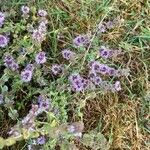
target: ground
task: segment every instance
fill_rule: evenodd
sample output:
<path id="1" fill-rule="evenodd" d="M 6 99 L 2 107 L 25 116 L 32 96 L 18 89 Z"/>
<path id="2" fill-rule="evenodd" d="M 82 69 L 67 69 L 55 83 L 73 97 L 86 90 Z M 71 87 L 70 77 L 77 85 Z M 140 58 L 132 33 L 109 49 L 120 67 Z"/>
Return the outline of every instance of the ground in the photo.
<path id="1" fill-rule="evenodd" d="M 34 0 L 30 1 L 20 0 L 3 0 L 0 5 L 0 9 L 14 13 L 18 13 L 21 6 L 24 5 L 33 6 L 38 8 L 42 8 L 48 11 L 50 25 L 51 23 L 50 29 L 53 35 L 50 35 L 52 40 L 51 44 L 53 51 L 53 56 L 57 56 L 59 48 L 63 47 L 70 42 L 73 37 L 78 34 L 83 34 L 95 30 L 97 24 L 101 21 L 108 20 L 111 18 L 118 18 L 119 22 L 119 26 L 118 26 L 109 32 L 104 33 L 101 38 L 105 43 L 114 47 L 120 47 L 127 53 L 121 57 L 116 62 L 130 68 L 130 76 L 125 78 L 120 78 L 123 86 L 123 90 L 117 93 L 97 94 L 94 97 L 91 93 L 81 111 L 83 114 L 83 121 L 85 126 L 84 133 L 87 133 L 92 130 L 95 129 L 103 134 L 110 144 L 110 150 L 146 150 L 150 149 L 150 121 L 150 76 L 149 78 L 150 72 L 150 3 L 146 0 L 72 0 Z M 3 122 L 1 128 L 5 131 L 13 125 L 13 122 L 7 120 L 7 115 Z M 56 42 L 55 35 L 58 31 L 62 31 L 66 37 L 62 37 L 64 42 Z M 78 121 L 80 119 L 73 110 L 70 114 L 68 122 Z M 23 150 L 24 142 L 23 144 L 19 143 L 9 149 Z M 80 143 L 77 142 L 77 148 L 87 150 L 90 148 L 84 146 Z M 78 100 L 84 99 L 84 96 L 76 95 Z M 75 104 L 71 104 L 70 108 L 74 108 Z M 0 132 L 2 136 L 3 132 Z"/>

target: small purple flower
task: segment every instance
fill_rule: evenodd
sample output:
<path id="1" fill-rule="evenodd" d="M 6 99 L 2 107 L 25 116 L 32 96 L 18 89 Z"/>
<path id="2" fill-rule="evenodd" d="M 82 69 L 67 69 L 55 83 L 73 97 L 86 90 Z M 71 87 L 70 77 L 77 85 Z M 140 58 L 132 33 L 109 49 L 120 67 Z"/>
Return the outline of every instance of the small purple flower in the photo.
<path id="1" fill-rule="evenodd" d="M 25 70 L 27 70 L 33 72 L 34 68 L 34 65 L 32 64 L 28 64 L 27 66 L 26 64 Z"/>
<path id="2" fill-rule="evenodd" d="M 39 10 L 38 13 L 39 16 L 42 17 L 46 17 L 47 16 L 47 12 L 44 10 Z"/>
<path id="3" fill-rule="evenodd" d="M 74 133 L 75 131 L 75 126 L 71 125 L 69 125 L 67 129 L 69 131 L 67 132 Z"/>
<path id="4" fill-rule="evenodd" d="M 103 64 L 101 64 L 98 72 L 102 74 L 106 74 L 108 71 L 109 67 L 107 65 Z"/>
<path id="5" fill-rule="evenodd" d="M 19 67 L 19 65 L 15 62 L 14 58 L 10 55 L 6 55 L 4 58 L 4 62 L 5 66 L 9 68 L 13 71 L 16 71 Z"/>
<path id="6" fill-rule="evenodd" d="M 92 72 L 104 74 L 106 74 L 109 68 L 107 65 L 103 64 L 101 64 L 97 61 L 93 61 L 90 67 Z"/>
<path id="7" fill-rule="evenodd" d="M 97 76 L 92 80 L 95 85 L 99 85 L 103 82 L 102 81 L 101 77 Z"/>
<path id="8" fill-rule="evenodd" d="M 102 58 L 107 58 L 105 59 L 112 57 L 112 51 L 103 46 L 102 46 L 99 51 L 99 53 Z"/>
<path id="9" fill-rule="evenodd" d="M 89 63 L 89 66 L 92 72 L 97 72 L 95 73 L 99 72 L 99 70 L 101 65 L 98 61 L 93 61 Z"/>
<path id="10" fill-rule="evenodd" d="M 24 15 L 27 15 L 29 13 L 30 9 L 28 6 L 23 6 L 22 5 L 21 10 Z"/>
<path id="11" fill-rule="evenodd" d="M 40 43 L 45 40 L 45 33 L 40 30 L 35 29 L 34 31 L 33 29 L 32 38 L 33 40 L 39 43 Z"/>
<path id="12" fill-rule="evenodd" d="M 7 46 L 9 41 L 9 40 L 6 36 L 2 35 L 0 35 L 0 47 L 3 48 Z"/>
<path id="13" fill-rule="evenodd" d="M 39 25 L 38 30 L 42 33 L 46 33 L 47 29 L 46 25 L 44 21 L 40 22 Z"/>
<path id="14" fill-rule="evenodd" d="M 75 53 L 71 51 L 68 49 L 64 49 L 62 52 L 63 59 L 64 58 L 67 60 L 69 60 L 73 58 L 75 54 Z"/>
<path id="15" fill-rule="evenodd" d="M 1 12 L 0 13 L 0 27 L 4 24 L 5 16 L 5 14 Z"/>
<path id="16" fill-rule="evenodd" d="M 6 67 L 11 67 L 12 63 L 13 65 L 14 59 L 11 55 L 6 55 L 4 58 L 4 62 Z"/>
<path id="17" fill-rule="evenodd" d="M 0 105 L 4 103 L 4 98 L 2 94 L 0 94 Z"/>
<path id="18" fill-rule="evenodd" d="M 120 81 L 116 81 L 114 85 L 114 89 L 117 91 L 120 91 L 121 89 L 121 85 Z"/>
<path id="19" fill-rule="evenodd" d="M 25 70 L 21 72 L 21 78 L 23 82 L 27 82 L 31 81 L 32 77 L 32 71 L 26 70 Z"/>
<path id="20" fill-rule="evenodd" d="M 46 55 L 45 57 L 46 53 L 44 52 L 40 52 L 36 55 L 35 60 L 37 64 L 42 64 L 46 62 Z"/>
<path id="21" fill-rule="evenodd" d="M 43 136 L 39 136 L 41 137 L 37 138 L 37 144 L 41 145 L 45 144 L 46 140 L 47 139 Z"/>
<path id="22" fill-rule="evenodd" d="M 53 64 L 51 70 L 54 75 L 58 75 L 62 73 L 63 72 L 63 68 L 62 65 L 57 64 Z"/>
<path id="23" fill-rule="evenodd" d="M 76 80 L 76 79 L 80 79 L 82 77 L 77 73 L 75 73 L 69 76 L 70 83 L 71 82 L 72 82 Z"/>
<path id="24" fill-rule="evenodd" d="M 17 63 L 13 62 L 10 68 L 11 68 L 12 71 L 16 71 L 19 67 L 19 65 Z"/>
<path id="25" fill-rule="evenodd" d="M 71 75 L 70 75 L 69 79 L 71 83 L 71 86 L 72 90 L 78 92 L 83 91 L 88 88 L 89 82 L 89 81 L 83 78 L 78 74 L 73 74 Z"/>
<path id="26" fill-rule="evenodd" d="M 89 44 L 90 40 L 88 36 L 86 35 L 80 35 L 76 37 L 73 41 L 73 43 L 76 47 L 85 46 L 88 44 Z"/>
<path id="27" fill-rule="evenodd" d="M 103 24 L 99 24 L 98 27 L 98 31 L 99 33 L 103 33 L 106 32 L 106 26 Z"/>
<path id="28" fill-rule="evenodd" d="M 92 82 L 95 78 L 96 76 L 97 78 L 97 75 L 95 71 L 90 71 L 88 75 L 89 78 Z"/>
<path id="29" fill-rule="evenodd" d="M 41 95 L 39 95 L 38 100 L 38 104 L 39 108 L 41 111 L 41 112 L 45 110 L 49 110 L 50 106 L 50 100 L 46 98 L 45 98 Z"/>
<path id="30" fill-rule="evenodd" d="M 109 76 L 117 76 L 117 71 L 113 68 L 108 67 L 107 72 Z"/>
<path id="31" fill-rule="evenodd" d="M 114 26 L 114 22 L 113 21 L 110 21 L 106 22 L 106 28 L 108 29 L 112 29 Z"/>
<path id="32" fill-rule="evenodd" d="M 96 85 L 100 85 L 102 81 L 101 77 L 98 76 L 95 72 L 96 71 L 90 71 L 88 76 L 91 81 Z"/>
<path id="33" fill-rule="evenodd" d="M 72 81 L 71 87 L 72 85 L 72 90 L 78 92 L 85 90 L 84 89 L 82 81 L 82 79 L 79 79 L 75 80 L 73 83 Z"/>

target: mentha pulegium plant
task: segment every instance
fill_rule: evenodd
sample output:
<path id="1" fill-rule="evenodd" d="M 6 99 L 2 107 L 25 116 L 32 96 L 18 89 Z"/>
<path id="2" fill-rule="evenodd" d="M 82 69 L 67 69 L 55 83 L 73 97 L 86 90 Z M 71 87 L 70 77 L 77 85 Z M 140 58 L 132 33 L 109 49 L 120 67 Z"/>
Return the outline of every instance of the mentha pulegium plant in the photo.
<path id="1" fill-rule="evenodd" d="M 61 60 L 59 58 L 51 59 L 48 58 L 49 54 L 49 49 L 42 46 L 44 41 L 49 42 L 47 37 L 48 26 L 48 22 L 47 18 L 48 14 L 45 10 L 39 10 L 35 13 L 37 21 L 33 21 L 30 30 L 29 28 L 28 19 L 33 18 L 28 16 L 33 14 L 31 9 L 27 6 L 22 6 L 21 9 L 23 20 L 26 19 L 27 24 L 24 25 L 25 29 L 22 33 L 17 35 L 20 41 L 19 46 L 23 49 L 21 50 L 12 49 L 13 45 L 17 41 L 14 37 L 9 41 L 9 36 L 4 33 L 0 34 L 0 48 L 6 49 L 8 46 L 12 44 L 9 48 L 12 50 L 10 54 L 4 55 L 4 62 L 5 68 L 11 72 L 17 74 L 15 78 L 13 73 L 11 79 L 16 84 L 12 83 L 14 88 L 18 83 L 21 84 L 17 90 L 16 94 L 21 91 L 25 96 L 29 98 L 31 108 L 27 114 L 21 119 L 18 132 L 15 127 L 10 130 L 9 134 L 15 136 L 22 134 L 19 132 L 22 128 L 28 131 L 36 131 L 38 125 L 38 119 L 39 115 L 44 116 L 49 115 L 49 117 L 53 116 L 57 118 L 58 114 L 62 117 L 62 112 L 67 115 L 67 110 L 60 111 L 61 109 L 58 105 L 58 101 L 61 101 L 61 107 L 66 107 L 68 103 L 63 101 L 65 96 L 56 101 L 56 96 L 58 99 L 61 94 L 56 90 L 58 90 L 56 87 L 55 91 L 59 95 L 55 95 L 52 91 L 52 99 L 49 98 L 48 94 L 51 94 L 51 90 L 55 87 L 61 86 L 61 84 L 65 85 L 66 89 L 66 93 L 71 95 L 77 92 L 77 93 L 81 94 L 83 92 L 97 89 L 115 92 L 122 90 L 121 83 L 118 78 L 119 77 L 127 74 L 128 71 L 124 69 L 117 69 L 117 67 L 107 63 L 107 60 L 111 61 L 111 58 L 118 56 L 118 51 L 102 46 L 98 45 L 99 49 L 97 50 L 98 56 L 95 60 L 89 62 L 85 59 L 85 63 L 89 63 L 88 68 L 85 66 L 83 66 L 83 70 L 78 73 L 73 73 L 75 68 L 79 68 L 78 64 L 80 63 L 78 59 L 76 63 L 77 66 L 66 66 L 69 68 L 65 68 L 66 64 L 60 62 L 62 60 L 68 60 L 67 63 L 74 59 L 78 54 L 75 50 L 81 47 L 84 47 L 85 51 L 88 52 L 87 50 L 91 42 L 91 37 L 87 34 L 83 34 L 79 35 L 73 39 L 73 50 L 70 48 L 64 49 L 58 53 L 61 54 Z M 73 123 L 67 126 L 67 132 L 71 133 L 76 137 L 82 137 L 82 133 L 83 127 L 78 128 L 79 124 Z M 111 29 L 113 25 L 111 21 L 103 24 L 99 28 L 103 34 L 107 29 Z M 40 135 L 36 140 L 37 145 L 43 145 L 46 141 L 45 136 L 40 134 Z M 37 84 L 36 75 L 41 79 L 45 80 L 47 84 L 44 84 L 43 89 Z M 4 27 L 5 16 L 3 13 L 0 13 L 0 27 Z M 1 93 L 0 98 L 0 104 L 3 105 L 3 96 Z M 48 70 L 46 74 L 44 74 L 44 67 Z M 47 120 L 42 121 L 47 125 Z M 19 63 L 20 57 L 23 61 Z M 39 95 L 37 100 L 33 99 Z M 55 106 L 53 108 L 52 101 Z M 61 123 L 61 118 L 58 122 Z M 20 76 L 19 80 L 17 75 Z M 15 58 L 19 56 L 19 59 Z M 43 129 L 41 133 L 44 133 Z M 110 84 L 110 79 L 112 81 Z M 23 101 L 25 100 L 23 96 Z M 57 122 L 52 122 L 54 124 Z M 12 40 L 14 43 L 11 43 Z M 65 81 L 62 79 L 65 78 Z M 72 72 L 69 70 L 73 70 Z M 20 90 L 19 88 L 23 88 Z M 103 59 L 104 61 L 100 60 Z M 22 83 L 25 82 L 26 84 Z"/>

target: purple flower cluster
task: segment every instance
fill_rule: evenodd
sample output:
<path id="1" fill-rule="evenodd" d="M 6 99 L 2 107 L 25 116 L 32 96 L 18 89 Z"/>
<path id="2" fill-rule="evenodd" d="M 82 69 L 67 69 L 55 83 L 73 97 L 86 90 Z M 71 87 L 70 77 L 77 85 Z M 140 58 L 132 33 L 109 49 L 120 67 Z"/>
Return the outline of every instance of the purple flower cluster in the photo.
<path id="1" fill-rule="evenodd" d="M 92 72 L 104 74 L 106 74 L 108 70 L 108 66 L 104 64 L 102 64 L 97 61 L 93 61 L 91 62 L 90 62 L 89 66 Z"/>
<path id="2" fill-rule="evenodd" d="M 34 29 L 32 35 L 32 39 L 36 42 L 40 43 L 45 40 L 45 32 L 42 32 L 42 31 L 38 29 Z"/>
<path id="3" fill-rule="evenodd" d="M 41 17 L 46 17 L 47 16 L 47 12 L 44 10 L 38 10 L 38 15 Z"/>
<path id="4" fill-rule="evenodd" d="M 62 55 L 64 59 L 69 60 L 73 59 L 73 58 L 75 54 L 75 53 L 69 50 L 69 49 L 65 49 L 62 51 Z"/>
<path id="5" fill-rule="evenodd" d="M 121 84 L 120 81 L 116 81 L 113 86 L 113 87 L 115 91 L 119 91 L 123 88 L 121 88 Z"/>
<path id="6" fill-rule="evenodd" d="M 28 6 L 23 6 L 22 5 L 21 10 L 23 14 L 23 15 L 27 15 L 29 13 L 30 9 Z"/>
<path id="7" fill-rule="evenodd" d="M 46 23 L 43 21 L 42 20 L 39 24 L 38 29 L 41 33 L 46 33 L 47 29 Z"/>
<path id="8" fill-rule="evenodd" d="M 9 38 L 3 35 L 0 35 L 0 47 L 3 48 L 7 46 L 9 41 Z"/>
<path id="9" fill-rule="evenodd" d="M 38 104 L 39 112 L 42 113 L 44 111 L 48 111 L 50 108 L 51 107 L 50 103 L 50 99 L 43 97 L 45 96 L 39 95 L 38 98 Z"/>
<path id="10" fill-rule="evenodd" d="M 112 76 L 117 77 L 115 76 L 120 76 L 120 74 L 117 69 L 116 71 L 115 69 L 110 67 L 105 64 L 101 64 L 97 61 L 94 61 L 89 64 L 90 69 L 88 77 L 90 78 L 88 79 L 94 83 L 94 85 L 99 86 L 103 89 L 108 90 L 115 91 L 119 91 L 121 90 L 121 86 L 120 81 L 117 81 L 113 84 L 108 83 L 110 82 L 104 81 L 103 81 L 99 75 L 99 74 Z"/>
<path id="11" fill-rule="evenodd" d="M 103 75 L 113 76 L 116 77 L 116 76 L 120 76 L 120 71 L 108 66 L 109 65 L 99 63 L 98 61 L 94 61 L 90 62 L 89 66 L 92 72 L 97 73 L 99 73 Z"/>
<path id="12" fill-rule="evenodd" d="M 46 27 L 47 22 L 46 19 L 42 19 L 39 24 L 38 28 L 33 30 L 32 35 L 32 39 L 37 42 L 40 43 L 45 40 L 46 36 L 47 26 Z"/>
<path id="13" fill-rule="evenodd" d="M 101 77 L 96 74 L 95 72 L 91 71 L 89 73 L 89 77 L 90 81 L 94 83 L 94 85 L 99 86 L 102 82 L 102 81 Z"/>
<path id="14" fill-rule="evenodd" d="M 88 36 L 86 35 L 81 35 L 77 36 L 73 41 L 73 43 L 76 47 L 87 46 L 90 42 L 90 40 Z"/>
<path id="15" fill-rule="evenodd" d="M 25 68 L 25 70 L 32 71 L 32 73 L 34 69 L 34 65 L 32 64 L 27 64 Z"/>
<path id="16" fill-rule="evenodd" d="M 98 31 L 99 33 L 103 33 L 106 32 L 106 26 L 103 24 L 99 24 L 98 27 Z"/>
<path id="17" fill-rule="evenodd" d="M 54 75 L 58 75 L 62 74 L 64 69 L 62 65 L 57 64 L 53 64 L 51 68 L 51 70 Z"/>
<path id="18" fill-rule="evenodd" d="M 46 55 L 45 57 L 46 53 L 44 52 L 40 52 L 36 55 L 35 60 L 37 64 L 42 64 L 46 62 Z"/>
<path id="19" fill-rule="evenodd" d="M 102 58 L 106 58 L 105 59 L 114 57 L 114 58 L 121 54 L 122 53 L 121 50 L 114 50 L 104 47 L 106 46 L 101 46 L 101 48 L 99 50 L 99 54 Z"/>
<path id="20" fill-rule="evenodd" d="M 10 55 L 6 55 L 4 58 L 4 62 L 5 66 L 9 68 L 13 71 L 16 71 L 19 67 L 19 65 L 15 62 L 14 58 Z"/>
<path id="21" fill-rule="evenodd" d="M 107 58 L 105 59 L 112 57 L 113 53 L 113 51 L 103 46 L 99 49 L 99 53 L 102 58 Z"/>
<path id="22" fill-rule="evenodd" d="M 102 23 L 101 22 L 98 26 L 98 31 L 99 33 L 103 33 L 107 31 L 107 29 L 112 29 L 115 25 L 115 20 L 113 21 L 110 20 L 110 21 Z"/>
<path id="23" fill-rule="evenodd" d="M 47 139 L 43 136 L 41 136 L 37 138 L 36 142 L 38 145 L 42 145 L 45 144 L 46 140 Z"/>
<path id="24" fill-rule="evenodd" d="M 0 13 L 0 26 L 1 28 L 4 23 L 5 19 L 5 14 L 1 12 Z"/>
<path id="25" fill-rule="evenodd" d="M 80 76 L 80 74 L 73 74 L 69 76 L 69 82 L 70 80 L 72 90 L 76 92 L 80 92 L 86 90 L 88 88 L 89 82 L 88 80 L 83 78 L 83 77 Z"/>
<path id="26" fill-rule="evenodd" d="M 74 133 L 76 130 L 74 125 L 69 125 L 67 129 L 69 131 L 67 132 Z"/>
<path id="27" fill-rule="evenodd" d="M 25 68 L 21 73 L 21 79 L 23 82 L 27 82 L 31 81 L 34 68 L 32 64 L 28 64 Z"/>

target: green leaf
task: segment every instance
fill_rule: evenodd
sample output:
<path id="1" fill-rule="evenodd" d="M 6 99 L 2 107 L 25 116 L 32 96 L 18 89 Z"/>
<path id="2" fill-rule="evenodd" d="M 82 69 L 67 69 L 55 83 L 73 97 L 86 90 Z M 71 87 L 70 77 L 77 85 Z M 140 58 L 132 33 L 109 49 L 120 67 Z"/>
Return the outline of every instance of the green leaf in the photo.
<path id="1" fill-rule="evenodd" d="M 2 148 L 4 147 L 5 143 L 4 139 L 0 137 L 0 149 L 4 149 Z"/>
<path id="2" fill-rule="evenodd" d="M 63 150 L 79 150 L 73 142 L 71 143 L 70 143 L 66 141 L 66 142 L 61 143 L 60 145 L 60 149 Z"/>
<path id="3" fill-rule="evenodd" d="M 30 135 L 29 131 L 28 130 L 23 128 L 22 130 L 23 138 L 25 139 L 29 139 Z"/>
<path id="4" fill-rule="evenodd" d="M 103 134 L 95 132 L 96 131 L 91 131 L 90 133 L 86 134 L 83 135 L 83 137 L 82 141 L 85 146 L 88 146 L 95 150 L 99 150 L 97 149 L 104 150 L 108 150 L 109 148 L 107 141 Z"/>
<path id="5" fill-rule="evenodd" d="M 11 137 L 5 140 L 5 145 L 8 146 L 14 145 L 16 142 L 14 138 Z"/>

